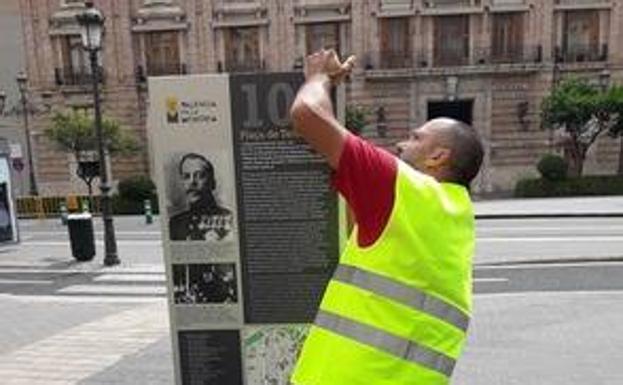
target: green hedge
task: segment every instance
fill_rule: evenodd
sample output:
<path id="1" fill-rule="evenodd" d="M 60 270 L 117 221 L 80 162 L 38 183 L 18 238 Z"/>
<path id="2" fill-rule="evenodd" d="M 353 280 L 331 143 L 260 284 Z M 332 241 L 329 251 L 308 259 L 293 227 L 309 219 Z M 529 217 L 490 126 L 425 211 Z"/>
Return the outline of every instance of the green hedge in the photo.
<path id="1" fill-rule="evenodd" d="M 113 214 L 118 215 L 144 215 L 144 202 L 128 199 L 117 194 L 112 197 Z M 156 215 L 159 212 L 158 201 L 157 197 L 151 197 L 152 214 Z"/>
<path id="2" fill-rule="evenodd" d="M 571 178 L 564 180 L 555 182 L 540 178 L 536 179 L 523 179 L 517 182 L 514 193 L 514 197 L 560 197 L 579 196 L 602 195 L 623 195 L 623 176 L 586 176 L 578 178 Z"/>
<path id="3" fill-rule="evenodd" d="M 144 202 L 147 198 L 151 201 L 152 213 L 157 215 L 158 211 L 158 202 L 156 192 L 156 187 L 149 177 L 144 175 L 140 175 L 127 178 L 120 181 L 118 185 L 118 194 L 114 195 L 112 203 L 113 207 L 113 212 L 118 215 L 144 215 Z"/>
<path id="4" fill-rule="evenodd" d="M 539 161 L 537 165 L 537 169 L 540 173 L 541 177 L 549 181 L 561 181 L 567 179 L 568 171 L 569 166 L 567 161 L 562 157 L 557 155 L 551 154 L 545 154 Z"/>

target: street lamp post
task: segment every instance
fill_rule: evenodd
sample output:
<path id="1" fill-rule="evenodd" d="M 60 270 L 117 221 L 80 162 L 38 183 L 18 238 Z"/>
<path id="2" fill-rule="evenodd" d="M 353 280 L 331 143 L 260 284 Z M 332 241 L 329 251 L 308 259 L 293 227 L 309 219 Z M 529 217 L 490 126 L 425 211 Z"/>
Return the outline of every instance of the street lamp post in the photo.
<path id="1" fill-rule="evenodd" d="M 100 72 L 98 64 L 98 51 L 100 50 L 103 31 L 104 18 L 100 11 L 93 7 L 92 2 L 85 2 L 87 8 L 84 12 L 76 16 L 77 20 L 81 27 L 82 42 L 84 49 L 88 52 L 91 68 L 92 82 L 94 102 L 94 118 L 98 150 L 100 173 L 101 205 L 102 215 L 104 226 L 105 250 L 104 265 L 109 266 L 119 264 L 120 260 L 118 259 L 111 205 L 110 192 L 111 188 L 109 183 L 104 148 L 104 141 L 102 133 L 102 122 L 99 91 L 99 84 Z"/>
<path id="2" fill-rule="evenodd" d="M 28 116 L 29 112 L 27 98 L 26 94 L 27 90 L 27 77 L 25 73 L 19 72 L 16 79 L 21 97 L 22 111 L 23 115 L 27 149 L 28 159 L 29 173 L 30 195 L 33 196 L 38 196 L 38 190 L 35 176 L 32 152 L 31 137 L 30 133 Z"/>
<path id="3" fill-rule="evenodd" d="M 610 85 L 610 73 L 606 68 L 599 73 L 599 86 L 602 92 L 607 92 Z"/>

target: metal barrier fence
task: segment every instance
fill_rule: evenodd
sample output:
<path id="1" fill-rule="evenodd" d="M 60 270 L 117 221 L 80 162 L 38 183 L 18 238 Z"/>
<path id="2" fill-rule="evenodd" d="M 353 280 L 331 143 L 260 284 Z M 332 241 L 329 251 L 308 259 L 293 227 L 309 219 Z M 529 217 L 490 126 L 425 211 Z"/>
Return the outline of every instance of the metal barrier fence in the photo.
<path id="1" fill-rule="evenodd" d="M 27 197 L 21 197 L 17 198 L 17 216 L 23 218 L 43 218 L 56 217 L 60 216 L 62 204 L 66 207 L 69 212 L 80 212 L 85 208 L 90 208 L 89 211 L 93 213 L 101 213 L 99 196 L 93 196 L 91 206 L 89 196 L 69 196 L 65 197 L 53 196 L 45 197 L 29 196 Z"/>

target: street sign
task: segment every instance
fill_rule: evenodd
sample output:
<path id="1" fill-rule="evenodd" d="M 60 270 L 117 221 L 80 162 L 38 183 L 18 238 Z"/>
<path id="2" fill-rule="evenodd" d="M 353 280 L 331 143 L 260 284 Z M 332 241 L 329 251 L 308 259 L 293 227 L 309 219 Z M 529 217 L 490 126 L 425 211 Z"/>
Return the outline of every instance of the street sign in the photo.
<path id="1" fill-rule="evenodd" d="M 12 165 L 13 169 L 19 172 L 23 171 L 24 167 L 24 164 L 22 158 L 13 158 L 12 161 Z"/>
<path id="2" fill-rule="evenodd" d="M 19 143 L 10 143 L 9 146 L 10 154 L 10 158 L 13 159 L 19 158 L 20 159 L 23 157 L 22 152 L 21 144 Z"/>
<path id="3" fill-rule="evenodd" d="M 84 180 L 90 180 L 100 175 L 100 165 L 99 161 L 79 161 L 78 166 L 77 173 L 78 177 Z"/>

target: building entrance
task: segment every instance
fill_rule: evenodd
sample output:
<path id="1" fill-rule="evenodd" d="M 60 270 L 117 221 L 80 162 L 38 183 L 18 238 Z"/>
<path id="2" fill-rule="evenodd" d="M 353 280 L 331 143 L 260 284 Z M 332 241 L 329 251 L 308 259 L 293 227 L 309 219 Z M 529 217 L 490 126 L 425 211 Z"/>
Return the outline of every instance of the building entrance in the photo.
<path id="1" fill-rule="evenodd" d="M 470 125 L 472 124 L 473 116 L 473 100 L 462 100 L 460 101 L 455 101 L 429 102 L 427 110 L 428 120 L 441 117 L 452 118 L 466 123 Z"/>

